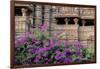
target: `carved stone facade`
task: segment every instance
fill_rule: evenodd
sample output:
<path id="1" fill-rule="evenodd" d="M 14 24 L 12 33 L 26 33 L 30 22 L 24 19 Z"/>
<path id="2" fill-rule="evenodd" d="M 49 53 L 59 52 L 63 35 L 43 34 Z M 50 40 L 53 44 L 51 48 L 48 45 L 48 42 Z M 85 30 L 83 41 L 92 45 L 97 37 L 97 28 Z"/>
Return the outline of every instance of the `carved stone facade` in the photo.
<path id="1" fill-rule="evenodd" d="M 51 26 L 50 27 L 49 29 L 52 35 L 53 34 L 59 32 L 61 32 L 58 36 L 59 39 L 65 39 L 71 41 L 75 41 L 80 40 L 83 44 L 88 45 L 92 46 L 91 45 L 91 44 L 94 45 L 94 38 L 95 40 L 94 35 L 95 37 L 94 32 L 95 32 L 94 29 L 94 25 L 95 13 L 95 9 L 93 8 L 77 7 L 72 7 L 62 6 L 58 6 L 42 5 L 30 5 L 28 4 L 24 5 L 26 4 L 21 5 L 19 4 L 15 4 L 15 7 L 20 8 L 22 13 L 22 16 L 15 16 L 16 30 L 16 31 L 18 34 L 22 33 L 26 31 L 33 31 L 32 27 L 29 25 L 37 25 L 42 23 L 46 23 Z M 30 10 L 32 12 L 28 13 L 30 12 L 26 12 Z M 87 23 L 93 23 L 91 24 L 87 25 L 89 24 Z M 29 13 L 29 15 L 26 14 Z M 63 37 L 60 36 L 64 35 L 63 36 Z"/>

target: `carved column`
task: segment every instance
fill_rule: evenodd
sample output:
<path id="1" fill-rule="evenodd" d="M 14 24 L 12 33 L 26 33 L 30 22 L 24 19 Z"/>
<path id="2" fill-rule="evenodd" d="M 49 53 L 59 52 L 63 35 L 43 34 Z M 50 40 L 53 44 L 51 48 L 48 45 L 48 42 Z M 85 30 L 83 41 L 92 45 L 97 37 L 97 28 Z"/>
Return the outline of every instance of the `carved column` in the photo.
<path id="1" fill-rule="evenodd" d="M 78 18 L 74 18 L 73 20 L 74 20 L 75 25 L 77 25 L 79 20 Z"/>
<path id="2" fill-rule="evenodd" d="M 78 18 L 74 18 L 73 20 L 75 24 L 75 28 L 77 28 L 73 31 L 77 33 L 74 33 L 74 39 L 76 39 L 76 42 L 79 38 L 79 27 L 78 23 L 79 19 Z"/>
<path id="3" fill-rule="evenodd" d="M 50 21 L 50 10 L 51 6 L 47 5 L 45 5 L 44 10 L 44 23 L 48 23 L 49 25 Z"/>
<path id="4" fill-rule="evenodd" d="M 65 18 L 66 25 L 68 25 L 68 18 Z"/>
<path id="5" fill-rule="evenodd" d="M 36 20 L 35 18 L 36 26 L 36 27 L 40 26 L 42 23 L 42 6 L 40 5 L 36 5 L 35 9 L 36 13 L 35 11 Z"/>
<path id="6" fill-rule="evenodd" d="M 22 16 L 26 16 L 27 12 L 26 14 L 27 10 L 28 9 L 23 8 L 21 9 L 22 15 Z"/>

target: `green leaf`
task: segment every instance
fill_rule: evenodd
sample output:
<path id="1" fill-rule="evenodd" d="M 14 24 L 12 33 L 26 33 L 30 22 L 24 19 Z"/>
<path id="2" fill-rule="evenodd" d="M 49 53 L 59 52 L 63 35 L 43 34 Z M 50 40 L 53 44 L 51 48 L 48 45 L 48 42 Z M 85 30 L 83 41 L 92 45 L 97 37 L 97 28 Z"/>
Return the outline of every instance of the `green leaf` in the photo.
<path id="1" fill-rule="evenodd" d="M 72 55 L 73 61 L 77 59 L 77 56 L 76 55 Z"/>
<path id="2" fill-rule="evenodd" d="M 32 58 L 36 57 L 36 55 L 34 54 L 32 54 Z"/>
<path id="3" fill-rule="evenodd" d="M 44 59 L 41 59 L 40 62 L 41 63 L 43 64 L 45 62 Z"/>

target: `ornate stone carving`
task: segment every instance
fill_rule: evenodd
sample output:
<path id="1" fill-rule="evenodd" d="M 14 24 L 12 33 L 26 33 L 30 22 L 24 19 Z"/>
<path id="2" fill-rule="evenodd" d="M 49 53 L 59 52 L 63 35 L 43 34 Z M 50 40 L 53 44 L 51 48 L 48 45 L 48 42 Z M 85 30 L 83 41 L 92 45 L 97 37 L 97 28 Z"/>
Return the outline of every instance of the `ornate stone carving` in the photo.
<path id="1" fill-rule="evenodd" d="M 78 18 L 74 18 L 73 20 L 74 20 L 75 25 L 77 25 L 79 20 Z"/>
<path id="2" fill-rule="evenodd" d="M 68 24 L 68 18 L 65 18 L 65 23 Z"/>
<path id="3" fill-rule="evenodd" d="M 22 16 L 26 16 L 27 9 L 23 8 L 21 9 L 22 15 Z"/>

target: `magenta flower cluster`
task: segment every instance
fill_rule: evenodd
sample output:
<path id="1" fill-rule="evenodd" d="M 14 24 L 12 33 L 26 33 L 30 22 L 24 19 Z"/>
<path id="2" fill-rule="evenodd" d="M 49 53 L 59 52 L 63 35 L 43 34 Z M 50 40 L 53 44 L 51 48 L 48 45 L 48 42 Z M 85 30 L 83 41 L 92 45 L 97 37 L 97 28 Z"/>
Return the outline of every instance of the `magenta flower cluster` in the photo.
<path id="1" fill-rule="evenodd" d="M 71 43 L 65 40 L 57 40 L 59 39 L 54 40 L 56 39 L 51 37 L 53 36 L 49 36 L 52 38 L 46 39 L 45 35 L 44 33 L 44 35 L 42 34 L 45 38 L 45 40 L 43 37 L 42 40 L 37 38 L 35 34 L 34 36 L 34 33 L 30 32 L 26 32 L 19 36 L 16 36 L 15 45 L 15 51 L 16 49 L 15 56 L 15 64 L 19 65 L 22 64 L 22 65 L 25 64 L 52 64 L 67 63 L 82 62 L 85 58 L 86 60 L 84 49 L 85 51 L 85 46 L 84 46 L 78 41 Z M 40 26 L 41 31 L 47 31 L 48 27 L 46 26 L 49 26 L 44 24 L 41 28 Z"/>

